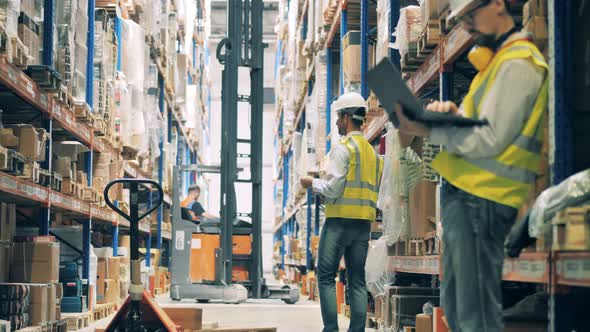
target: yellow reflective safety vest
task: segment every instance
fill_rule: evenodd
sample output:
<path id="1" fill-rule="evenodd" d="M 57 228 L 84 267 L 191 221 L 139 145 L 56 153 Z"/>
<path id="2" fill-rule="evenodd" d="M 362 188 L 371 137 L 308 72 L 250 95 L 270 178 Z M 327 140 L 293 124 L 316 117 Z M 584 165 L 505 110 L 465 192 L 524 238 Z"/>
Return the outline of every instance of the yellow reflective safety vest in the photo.
<path id="1" fill-rule="evenodd" d="M 535 104 L 521 130 L 520 134 L 504 151 L 492 158 L 471 159 L 452 154 L 443 150 L 434 160 L 432 166 L 437 171 L 451 184 L 464 191 L 476 196 L 519 209 L 524 204 L 530 193 L 531 187 L 539 171 L 540 161 L 540 155 L 543 143 L 543 133 L 542 126 L 548 100 L 548 73 L 538 94 Z M 527 40 L 517 40 L 500 49 L 486 69 L 478 73 L 472 82 L 469 91 L 462 104 L 465 117 L 478 118 L 481 111 L 482 103 L 488 91 L 496 82 L 496 75 L 502 64 L 506 61 L 516 59 L 524 59 L 548 72 L 548 66 L 542 55 L 534 44 Z M 496 110 L 508 112 L 512 110 Z"/>
<path id="2" fill-rule="evenodd" d="M 363 220 L 374 221 L 376 216 L 376 207 L 383 168 L 383 160 L 365 138 L 362 135 L 354 134 L 340 141 L 350 152 L 350 159 L 345 188 L 341 197 L 330 204 L 327 203 L 325 213 L 327 218 L 363 219 Z"/>

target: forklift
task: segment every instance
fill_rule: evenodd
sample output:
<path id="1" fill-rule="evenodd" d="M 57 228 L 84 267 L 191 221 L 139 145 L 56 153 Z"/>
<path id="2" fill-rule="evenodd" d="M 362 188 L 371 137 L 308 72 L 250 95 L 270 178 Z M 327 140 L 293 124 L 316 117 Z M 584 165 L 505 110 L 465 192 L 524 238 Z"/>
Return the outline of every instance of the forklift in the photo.
<path id="1" fill-rule="evenodd" d="M 172 300 L 193 299 L 200 302 L 219 301 L 227 303 L 241 303 L 250 298 L 270 298 L 279 299 L 289 304 L 295 304 L 299 299 L 299 288 L 290 285 L 276 286 L 267 285 L 262 273 L 261 227 L 262 221 L 262 153 L 263 91 L 263 49 L 262 34 L 263 0 L 227 1 L 227 37 L 219 42 L 215 56 L 224 67 L 222 74 L 222 109 L 221 166 L 193 165 L 175 165 L 173 173 L 172 222 L 172 244 L 170 258 L 171 286 L 170 295 Z M 182 218 L 180 203 L 181 176 L 186 172 L 221 173 L 220 220 L 201 220 L 196 223 Z M 251 184 L 252 200 L 251 213 L 237 213 L 235 183 Z M 248 103 L 250 114 L 243 114 L 241 118 L 249 117 L 251 123 L 250 138 L 238 138 L 238 102 Z M 238 88 L 238 67 L 250 68 L 250 96 L 239 95 Z M 239 177 L 238 161 L 249 161 L 250 177 L 246 179 Z M 238 153 L 238 145 L 249 146 L 249 153 Z"/>

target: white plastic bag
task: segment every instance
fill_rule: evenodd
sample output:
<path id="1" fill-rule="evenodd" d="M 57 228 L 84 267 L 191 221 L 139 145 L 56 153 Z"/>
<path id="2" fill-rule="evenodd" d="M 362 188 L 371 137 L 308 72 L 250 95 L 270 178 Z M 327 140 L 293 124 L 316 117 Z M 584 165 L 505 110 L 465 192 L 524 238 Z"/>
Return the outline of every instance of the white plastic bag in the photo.
<path id="1" fill-rule="evenodd" d="M 369 248 L 365 268 L 365 275 L 367 287 L 370 293 L 374 296 L 384 293 L 385 289 L 390 283 L 390 274 L 388 271 L 388 264 L 386 264 L 388 257 L 388 252 L 386 240 L 384 236 L 383 236 L 372 243 Z"/>
<path id="2" fill-rule="evenodd" d="M 403 193 L 403 185 L 402 172 L 400 163 L 401 147 L 398 137 L 398 132 L 391 123 L 387 123 L 386 144 L 386 149 L 382 179 L 377 203 L 377 207 L 382 210 L 383 220 L 384 237 L 388 245 L 392 245 L 398 241 L 404 232 L 405 226 L 407 219 L 403 217 L 403 211 L 401 198 Z"/>

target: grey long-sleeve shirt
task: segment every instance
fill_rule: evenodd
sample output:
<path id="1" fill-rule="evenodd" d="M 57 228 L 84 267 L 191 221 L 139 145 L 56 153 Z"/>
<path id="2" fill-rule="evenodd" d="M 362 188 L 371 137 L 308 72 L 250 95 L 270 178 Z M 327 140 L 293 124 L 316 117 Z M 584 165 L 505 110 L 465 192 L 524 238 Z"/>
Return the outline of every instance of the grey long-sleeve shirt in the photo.
<path id="1" fill-rule="evenodd" d="M 482 158 L 488 158 L 498 155 L 510 145 L 519 134 L 533 109 L 539 91 L 544 81 L 546 72 L 542 69 L 523 59 L 507 60 L 499 69 L 494 84 L 484 98 L 481 110 L 480 117 L 488 120 L 489 126 L 463 128 L 455 127 L 433 127 L 430 134 L 430 140 L 432 144 L 444 145 L 448 152 L 473 159 Z M 516 38 L 523 38 L 521 33 L 506 41 L 509 42 Z M 461 106 L 459 111 L 463 111 Z"/>
<path id="2" fill-rule="evenodd" d="M 314 179 L 312 185 L 313 191 L 320 194 L 325 197 L 328 201 L 332 202 L 341 197 L 344 192 L 351 154 L 344 144 L 339 143 L 333 147 L 329 154 L 329 159 L 327 167 L 327 175 L 325 179 Z M 362 135 L 361 131 L 355 131 L 348 134 L 346 138 L 354 135 Z"/>

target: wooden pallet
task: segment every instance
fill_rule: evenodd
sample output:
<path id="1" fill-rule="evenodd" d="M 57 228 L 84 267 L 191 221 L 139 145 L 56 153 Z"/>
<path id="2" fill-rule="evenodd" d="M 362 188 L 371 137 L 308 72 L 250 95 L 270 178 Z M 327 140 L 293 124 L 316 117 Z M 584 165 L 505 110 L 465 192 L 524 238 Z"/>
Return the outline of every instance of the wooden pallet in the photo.
<path id="1" fill-rule="evenodd" d="M 552 221 L 553 232 L 552 250 L 571 251 L 584 251 L 590 249 L 590 205 L 584 205 L 579 207 L 571 207 L 563 210 L 556 214 Z"/>
<path id="2" fill-rule="evenodd" d="M 20 68 L 25 68 L 28 64 L 30 60 L 28 48 L 24 44 L 18 37 L 10 37 L 9 57 L 14 65 Z"/>
<path id="3" fill-rule="evenodd" d="M 39 169 L 39 179 L 38 184 L 45 187 L 50 187 L 51 185 L 52 178 L 51 174 L 52 173 L 47 170 L 40 168 Z"/>
<path id="4" fill-rule="evenodd" d="M 89 107 L 88 104 L 81 102 L 74 102 L 73 108 L 75 117 L 80 121 L 86 123 L 92 123 L 94 117 L 91 112 Z"/>
<path id="5" fill-rule="evenodd" d="M 439 20 L 430 20 L 418 39 L 417 46 L 417 56 L 420 57 L 429 55 L 435 47 L 439 44 L 441 37 L 441 26 Z"/>
<path id="6" fill-rule="evenodd" d="M 24 173 L 25 162 L 25 158 L 19 153 L 13 150 L 9 149 L 7 151 L 7 165 L 8 167 L 4 171 L 8 173 L 16 176 L 21 175 Z"/>
<path id="7" fill-rule="evenodd" d="M 62 182 L 62 188 L 61 192 L 64 194 L 72 196 L 78 196 L 79 191 L 78 190 L 78 183 L 74 181 L 70 178 L 64 178 Z"/>
<path id="8" fill-rule="evenodd" d="M 23 172 L 21 175 L 17 175 L 18 178 L 29 180 L 35 183 L 40 183 L 40 167 L 38 163 L 33 161 L 29 161 L 24 163 Z"/>
<path id="9" fill-rule="evenodd" d="M 52 172 L 51 181 L 51 189 L 54 191 L 61 192 L 63 181 L 63 177 L 59 174 L 55 172 Z"/>
<path id="10" fill-rule="evenodd" d="M 73 98 L 71 94 L 68 90 L 68 86 L 62 85 L 59 92 L 57 94 L 57 100 L 67 108 L 72 108 L 74 104 L 74 102 Z"/>
<path id="11" fill-rule="evenodd" d="M 116 311 L 116 303 L 114 302 L 110 302 L 112 303 L 98 304 L 93 308 L 92 312 L 93 320 L 96 321 L 106 318 L 112 314 Z"/>
<path id="12" fill-rule="evenodd" d="M 73 331 L 78 330 L 89 327 L 91 320 L 91 316 L 92 318 L 91 312 L 87 312 L 79 313 L 62 313 L 62 319 L 67 321 L 67 331 Z"/>
<path id="13" fill-rule="evenodd" d="M 97 201 L 97 191 L 92 188 L 88 187 L 83 187 L 81 188 L 80 189 L 80 198 L 84 201 L 92 203 Z"/>
<path id="14" fill-rule="evenodd" d="M 105 121 L 102 119 L 95 118 L 92 124 L 93 130 L 96 136 L 105 136 L 107 132 L 107 127 Z"/>

